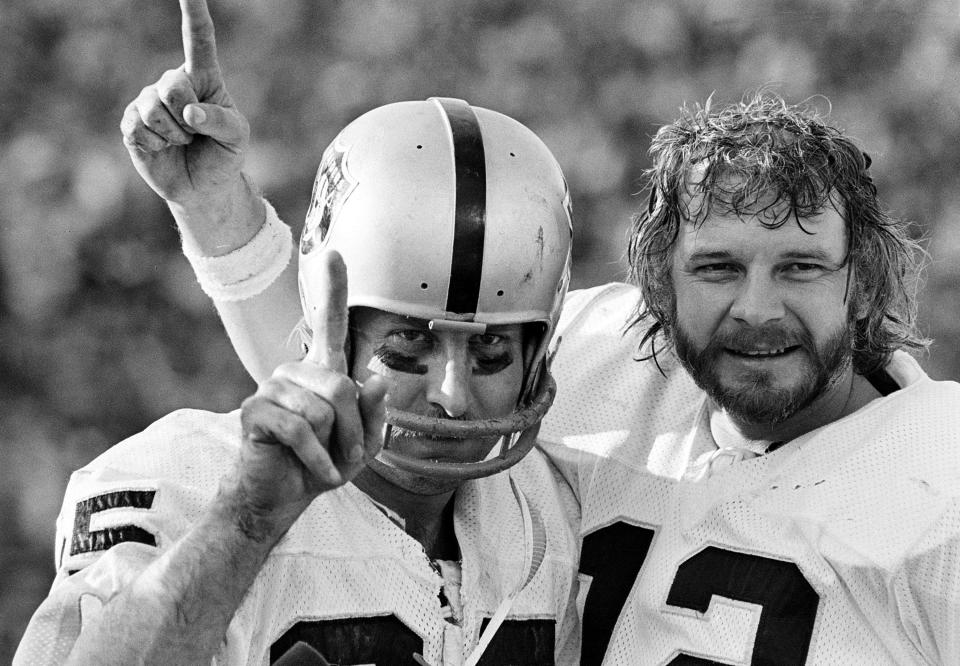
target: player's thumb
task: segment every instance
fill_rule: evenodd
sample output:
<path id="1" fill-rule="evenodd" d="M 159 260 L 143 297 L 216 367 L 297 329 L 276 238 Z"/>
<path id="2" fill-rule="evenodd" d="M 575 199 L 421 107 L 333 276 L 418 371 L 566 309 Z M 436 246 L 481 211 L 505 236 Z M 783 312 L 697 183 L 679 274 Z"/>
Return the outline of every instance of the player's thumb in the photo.
<path id="1" fill-rule="evenodd" d="M 183 112 L 184 121 L 196 132 L 210 137 L 219 143 L 231 146 L 239 145 L 245 142 L 249 135 L 249 127 L 245 118 L 237 110 L 214 104 L 204 103 L 192 103 L 185 106 Z"/>

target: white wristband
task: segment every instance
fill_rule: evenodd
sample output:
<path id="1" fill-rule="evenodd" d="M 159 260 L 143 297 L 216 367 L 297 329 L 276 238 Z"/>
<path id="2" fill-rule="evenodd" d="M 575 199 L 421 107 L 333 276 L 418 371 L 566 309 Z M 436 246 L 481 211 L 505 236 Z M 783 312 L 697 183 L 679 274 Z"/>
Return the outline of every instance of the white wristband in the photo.
<path id="1" fill-rule="evenodd" d="M 184 252 L 194 271 L 202 290 L 215 301 L 226 302 L 246 300 L 262 292 L 274 282 L 287 266 L 291 258 L 292 236 L 290 228 L 281 221 L 272 205 L 264 199 L 266 211 L 265 222 L 254 237 L 244 245 L 224 255 L 211 257 Z"/>

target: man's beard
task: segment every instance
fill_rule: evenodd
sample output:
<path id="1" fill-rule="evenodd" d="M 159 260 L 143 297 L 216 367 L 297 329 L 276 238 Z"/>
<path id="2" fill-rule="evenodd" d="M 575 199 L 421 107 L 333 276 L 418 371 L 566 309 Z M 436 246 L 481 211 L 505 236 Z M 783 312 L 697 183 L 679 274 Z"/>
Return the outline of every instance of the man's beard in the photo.
<path id="1" fill-rule="evenodd" d="M 806 330 L 793 333 L 776 326 L 757 328 L 747 328 L 716 334 L 704 349 L 698 350 L 679 322 L 675 321 L 673 329 L 673 345 L 678 358 L 700 388 L 733 417 L 745 423 L 759 425 L 781 423 L 808 407 L 840 379 L 852 360 L 852 324 L 848 322 L 837 330 L 819 348 Z M 773 349 L 795 346 L 800 346 L 790 354 L 803 354 L 799 368 L 799 381 L 788 387 L 775 386 L 777 377 L 772 370 L 742 368 L 726 385 L 718 370 L 720 358 L 727 348 L 748 349 L 761 341 L 764 348 Z"/>

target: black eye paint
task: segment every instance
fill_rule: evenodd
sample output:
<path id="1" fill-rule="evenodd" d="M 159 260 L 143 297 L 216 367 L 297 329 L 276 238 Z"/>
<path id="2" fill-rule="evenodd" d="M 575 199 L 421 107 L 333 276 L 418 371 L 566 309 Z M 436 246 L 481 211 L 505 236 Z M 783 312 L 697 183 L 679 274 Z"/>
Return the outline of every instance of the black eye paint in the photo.
<path id="1" fill-rule="evenodd" d="M 428 370 L 427 366 L 419 363 L 416 357 L 401 353 L 384 345 L 380 345 L 373 353 L 375 357 L 381 361 L 384 365 L 393 370 L 410 374 L 425 375 Z"/>
<path id="2" fill-rule="evenodd" d="M 510 352 L 505 351 L 501 353 L 477 358 L 474 374 L 481 375 L 490 375 L 498 373 L 511 365 L 514 359 Z"/>

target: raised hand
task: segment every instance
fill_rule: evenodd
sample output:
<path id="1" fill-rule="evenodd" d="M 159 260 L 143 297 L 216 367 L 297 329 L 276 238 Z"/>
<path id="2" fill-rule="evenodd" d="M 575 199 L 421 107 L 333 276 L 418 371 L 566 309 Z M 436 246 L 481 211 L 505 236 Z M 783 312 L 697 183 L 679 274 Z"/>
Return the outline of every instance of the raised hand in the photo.
<path id="1" fill-rule="evenodd" d="M 242 406 L 243 441 L 239 471 L 240 488 L 246 501 L 258 512 L 298 513 L 320 493 L 346 483 L 380 450 L 383 424 L 385 383 L 378 375 L 369 379 L 361 386 L 347 376 L 346 346 L 348 330 L 346 269 L 338 252 L 329 252 L 325 258 L 326 275 L 324 292 L 318 296 L 318 319 L 312 323 L 313 335 L 309 353 L 303 361 L 280 366 Z"/>
<path id="2" fill-rule="evenodd" d="M 244 155 L 249 143 L 249 125 L 227 92 L 218 60 L 213 23 L 205 0 L 180 0 L 184 64 L 177 69 L 167 71 L 154 83 L 146 87 L 126 108 L 121 123 L 123 139 L 136 169 L 149 186 L 167 201 L 185 208 L 205 211 L 222 209 L 247 188 L 241 173 Z"/>

